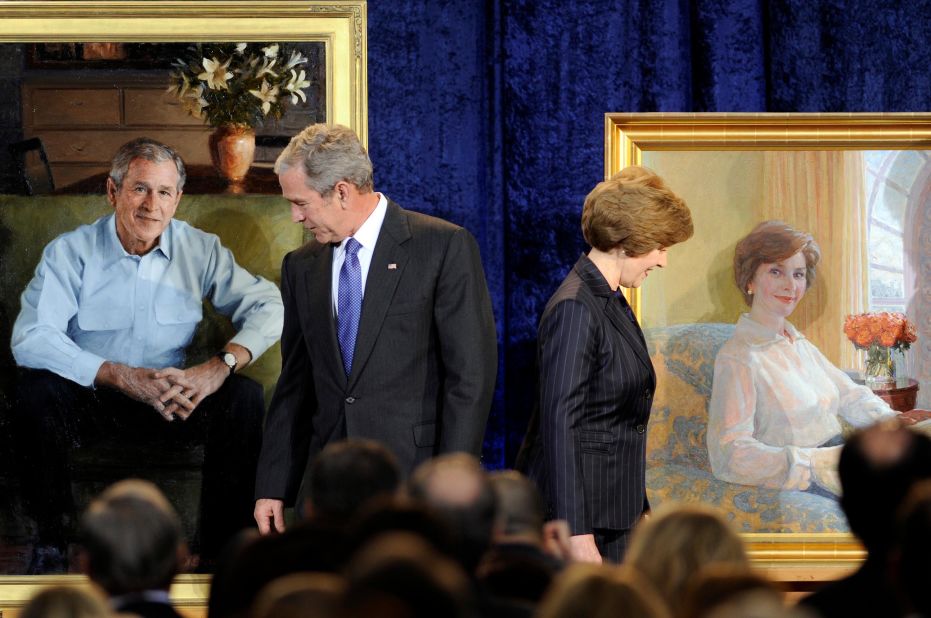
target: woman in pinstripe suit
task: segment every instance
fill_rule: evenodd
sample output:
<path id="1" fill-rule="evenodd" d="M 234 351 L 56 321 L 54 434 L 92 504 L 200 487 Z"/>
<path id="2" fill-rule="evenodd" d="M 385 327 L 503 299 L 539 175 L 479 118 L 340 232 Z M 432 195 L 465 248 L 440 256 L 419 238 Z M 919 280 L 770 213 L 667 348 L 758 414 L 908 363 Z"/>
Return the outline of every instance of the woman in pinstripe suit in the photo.
<path id="1" fill-rule="evenodd" d="M 570 526 L 572 555 L 579 561 L 602 562 L 602 558 L 618 562 L 623 555 L 629 531 L 648 507 L 645 486 L 645 459 L 646 431 L 656 379 L 641 330 L 619 287 L 639 287 L 652 269 L 665 266 L 667 248 L 692 236 L 692 218 L 684 201 L 670 190 L 659 176 L 644 167 L 629 167 L 594 188 L 583 203 L 582 234 L 592 250 L 581 256 L 546 306 L 538 330 L 539 400 L 517 463 L 538 485 L 546 500 L 549 518 L 565 519 Z"/>

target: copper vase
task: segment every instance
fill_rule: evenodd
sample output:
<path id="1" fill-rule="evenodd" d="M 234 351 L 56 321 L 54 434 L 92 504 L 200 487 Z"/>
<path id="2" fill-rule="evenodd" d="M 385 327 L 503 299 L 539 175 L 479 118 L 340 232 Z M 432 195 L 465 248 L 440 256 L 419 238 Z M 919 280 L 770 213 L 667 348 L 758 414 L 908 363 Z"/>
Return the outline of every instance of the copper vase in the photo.
<path id="1" fill-rule="evenodd" d="M 241 183 L 245 177 L 254 159 L 255 149 L 255 132 L 253 128 L 231 125 L 224 125 L 216 129 L 210 136 L 210 142 L 212 162 L 221 175 L 226 178 L 232 183 Z"/>

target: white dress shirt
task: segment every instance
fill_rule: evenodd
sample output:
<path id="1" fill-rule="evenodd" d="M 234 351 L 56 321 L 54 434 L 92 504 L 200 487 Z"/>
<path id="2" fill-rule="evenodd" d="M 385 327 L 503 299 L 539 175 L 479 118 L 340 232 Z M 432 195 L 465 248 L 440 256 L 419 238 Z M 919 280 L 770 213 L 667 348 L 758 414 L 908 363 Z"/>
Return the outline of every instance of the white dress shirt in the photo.
<path id="1" fill-rule="evenodd" d="M 774 332 L 743 314 L 738 322 L 733 337 L 723 345 L 715 361 L 713 386 L 709 408 L 707 443 L 712 471 L 717 478 L 736 483 L 786 489 L 807 489 L 811 483 L 835 475 L 840 446 L 817 448 L 841 433 L 841 417 L 855 427 L 864 427 L 896 413 L 867 387 L 855 384 L 848 375 L 837 368 L 791 324 L 786 323 L 787 336 Z"/>
<path id="2" fill-rule="evenodd" d="M 379 200 L 373 211 L 352 237 L 361 245 L 357 253 L 360 264 L 363 299 L 365 291 L 368 273 L 374 250 L 387 210 L 387 198 L 382 194 L 378 192 Z M 349 237 L 346 237 L 333 251 L 332 274 L 332 297 L 334 316 L 339 314 L 337 304 L 338 298 L 339 274 L 346 257 L 346 244 Z"/>

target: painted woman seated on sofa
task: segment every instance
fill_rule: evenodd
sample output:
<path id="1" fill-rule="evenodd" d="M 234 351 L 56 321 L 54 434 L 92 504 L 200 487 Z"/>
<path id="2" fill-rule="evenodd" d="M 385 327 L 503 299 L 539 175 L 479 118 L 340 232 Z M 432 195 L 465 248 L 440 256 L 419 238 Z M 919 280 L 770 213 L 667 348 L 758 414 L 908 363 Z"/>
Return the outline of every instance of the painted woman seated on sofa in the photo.
<path id="1" fill-rule="evenodd" d="M 716 357 L 707 435 L 709 458 L 715 477 L 734 483 L 790 490 L 805 490 L 824 495 L 837 495 L 840 491 L 836 470 L 842 443 L 840 418 L 857 428 L 896 417 L 908 425 L 928 417 L 928 411 L 914 410 L 899 415 L 867 387 L 857 385 L 786 320 L 814 281 L 821 250 L 810 235 L 777 221 L 764 221 L 737 244 L 734 260 L 735 280 L 751 311 L 740 316 L 732 338 L 726 342 Z"/>

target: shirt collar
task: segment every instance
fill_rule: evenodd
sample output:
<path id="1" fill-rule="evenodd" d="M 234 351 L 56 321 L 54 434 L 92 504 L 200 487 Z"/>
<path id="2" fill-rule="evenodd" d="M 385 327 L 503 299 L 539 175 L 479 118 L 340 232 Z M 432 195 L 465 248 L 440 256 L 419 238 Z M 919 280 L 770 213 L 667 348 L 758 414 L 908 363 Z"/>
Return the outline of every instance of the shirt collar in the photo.
<path id="1" fill-rule="evenodd" d="M 375 209 L 373 211 L 352 237 L 365 249 L 374 250 L 375 245 L 387 211 L 387 199 L 383 194 L 378 193 L 379 199 Z M 345 245 L 349 237 L 340 242 L 339 247 L 341 251 L 345 251 Z"/>
<path id="2" fill-rule="evenodd" d="M 782 333 L 778 333 L 752 319 L 748 313 L 744 313 L 740 317 L 736 326 L 736 331 L 750 346 L 763 347 L 779 343 L 791 343 L 805 338 L 803 334 L 787 321 L 784 322 L 786 331 L 791 339 L 791 341 L 785 337 Z"/>
<path id="3" fill-rule="evenodd" d="M 115 214 L 110 214 L 109 220 L 106 224 L 106 230 L 104 234 L 104 250 L 105 262 L 104 267 L 107 267 L 123 258 L 131 255 L 126 251 L 118 237 L 116 230 L 116 219 Z M 173 218 L 160 237 L 159 243 L 153 250 L 161 253 L 164 257 L 170 261 L 171 257 L 171 253 L 174 224 Z"/>

